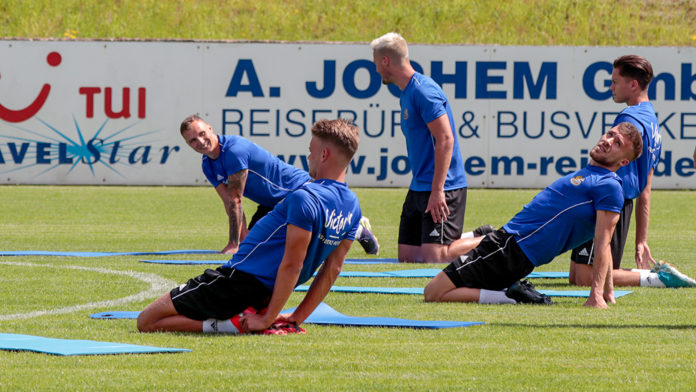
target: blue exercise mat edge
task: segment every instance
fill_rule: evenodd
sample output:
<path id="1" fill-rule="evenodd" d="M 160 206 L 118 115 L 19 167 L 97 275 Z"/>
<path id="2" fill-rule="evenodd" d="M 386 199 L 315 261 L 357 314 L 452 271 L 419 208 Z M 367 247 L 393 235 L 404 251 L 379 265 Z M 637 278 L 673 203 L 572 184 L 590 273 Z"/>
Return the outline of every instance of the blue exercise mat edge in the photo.
<path id="1" fill-rule="evenodd" d="M 0 333 L 0 349 L 10 351 L 27 351 L 64 356 L 87 355 L 141 354 L 148 353 L 166 353 L 189 352 L 192 350 L 186 349 L 147 346 L 123 343 L 104 342 L 89 340 L 67 339 L 53 338 L 31 335 Z"/>
<path id="2" fill-rule="evenodd" d="M 355 326 L 392 327 L 430 329 L 437 329 L 461 327 L 484 324 L 484 322 L 447 321 L 437 320 L 414 320 L 384 317 L 367 317 L 347 316 L 337 311 L 328 305 L 322 302 L 315 310 L 305 321 L 305 323 L 320 325 Z M 140 312 L 136 311 L 112 311 L 92 314 L 90 317 L 96 319 L 132 319 L 136 318 Z M 291 313 L 296 308 L 291 308 L 282 311 L 282 313 Z"/>

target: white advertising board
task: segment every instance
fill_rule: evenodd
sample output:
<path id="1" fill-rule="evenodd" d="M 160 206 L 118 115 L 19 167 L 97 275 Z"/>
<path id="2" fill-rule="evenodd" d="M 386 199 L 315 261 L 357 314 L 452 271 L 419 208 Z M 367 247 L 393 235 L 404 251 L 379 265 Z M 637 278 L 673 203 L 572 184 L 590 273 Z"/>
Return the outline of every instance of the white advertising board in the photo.
<path id="1" fill-rule="evenodd" d="M 186 145 L 178 131 L 181 120 L 194 112 L 205 118 L 217 132 L 245 136 L 296 167 L 305 168 L 311 124 L 317 119 L 342 117 L 354 120 L 361 130 L 361 146 L 349 170 L 348 181 L 351 186 L 408 186 L 411 176 L 400 124 L 398 88 L 382 84 L 372 62 L 372 54 L 368 44 L 198 42 L 83 41 L 40 41 L 0 40 L 0 184 L 70 184 L 193 185 L 206 183 L 200 168 L 200 156 Z M 416 69 L 440 82 L 450 101 L 470 187 L 539 188 L 587 163 L 588 152 L 624 106 L 613 102 L 609 88 L 612 60 L 621 55 L 631 53 L 643 55 L 652 62 L 656 75 L 649 92 L 660 121 L 663 151 L 653 184 L 655 188 L 696 188 L 692 155 L 696 139 L 696 48 L 650 47 L 562 47 L 410 45 L 410 55 Z"/>

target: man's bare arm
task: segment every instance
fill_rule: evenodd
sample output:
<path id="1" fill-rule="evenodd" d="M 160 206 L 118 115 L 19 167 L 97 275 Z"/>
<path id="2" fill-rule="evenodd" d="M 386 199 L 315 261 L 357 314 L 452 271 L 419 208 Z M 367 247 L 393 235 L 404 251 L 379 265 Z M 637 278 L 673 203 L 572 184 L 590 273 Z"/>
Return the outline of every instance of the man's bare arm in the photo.
<path id="1" fill-rule="evenodd" d="M 295 311 L 287 320 L 296 322 L 300 325 L 311 314 L 327 295 L 341 271 L 347 253 L 354 241 L 343 239 L 339 245 L 327 258 L 318 272 L 302 302 L 298 305 Z"/>
<path id="2" fill-rule="evenodd" d="M 258 331 L 266 329 L 274 322 L 293 291 L 297 282 L 302 269 L 308 246 L 311 240 L 311 232 L 290 224 L 287 225 L 286 242 L 283 257 L 278 270 L 272 296 L 265 315 L 254 314 L 245 316 L 242 320 L 242 326 L 245 332 L 252 331 Z"/>
<path id="3" fill-rule="evenodd" d="M 610 244 L 611 237 L 615 227 L 619 219 L 619 214 L 614 212 L 599 210 L 596 213 L 596 217 L 594 241 L 594 259 L 592 271 L 593 275 L 593 280 L 590 295 L 584 305 L 600 308 L 608 308 L 607 299 L 612 303 L 613 295 L 613 284 L 611 275 L 612 263 Z"/>
<path id="4" fill-rule="evenodd" d="M 446 220 L 449 213 L 449 209 L 445 200 L 444 187 L 448 171 L 452 157 L 454 141 L 448 116 L 445 114 L 427 124 L 429 130 L 435 140 L 435 162 L 431 193 L 425 213 L 430 212 L 435 222 L 441 222 Z"/>
<path id="5" fill-rule="evenodd" d="M 651 255 L 647 242 L 649 222 L 650 212 L 651 186 L 653 175 L 653 170 L 651 169 L 644 189 L 638 197 L 636 205 L 636 248 L 635 257 L 637 268 L 642 269 L 650 269 L 655 262 Z"/>
<path id="6" fill-rule="evenodd" d="M 248 169 L 243 169 L 229 176 L 227 184 L 221 184 L 216 187 L 216 191 L 222 200 L 228 217 L 229 227 L 229 242 L 221 252 L 224 254 L 233 254 L 238 250 L 239 244 L 245 233 L 246 219 L 244 215 L 242 202 L 244 190 L 248 173 Z"/>

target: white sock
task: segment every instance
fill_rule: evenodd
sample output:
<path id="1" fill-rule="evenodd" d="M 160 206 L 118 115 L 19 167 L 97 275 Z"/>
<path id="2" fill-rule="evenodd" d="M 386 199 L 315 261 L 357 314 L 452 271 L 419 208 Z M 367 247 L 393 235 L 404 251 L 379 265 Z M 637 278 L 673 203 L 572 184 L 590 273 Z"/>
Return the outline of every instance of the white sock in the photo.
<path id="1" fill-rule="evenodd" d="M 462 233 L 460 238 L 475 238 L 474 233 L 473 231 L 469 231 L 471 232 Z"/>
<path id="2" fill-rule="evenodd" d="M 361 225 L 359 225 L 356 232 L 355 238 L 356 240 L 361 237 L 363 230 L 363 226 Z"/>
<path id="3" fill-rule="evenodd" d="M 479 304 L 515 304 L 517 303 L 514 299 L 507 297 L 504 291 L 495 291 L 491 290 L 481 289 L 480 292 Z"/>
<path id="4" fill-rule="evenodd" d="M 640 273 L 640 286 L 643 287 L 662 287 L 662 288 L 666 287 L 664 283 L 660 280 L 657 273 L 652 272 L 649 270 L 632 270 Z"/>
<path id="5" fill-rule="evenodd" d="M 233 324 L 230 319 L 224 320 L 209 319 L 204 321 L 203 322 L 203 333 L 228 333 L 235 334 L 240 332 Z"/>

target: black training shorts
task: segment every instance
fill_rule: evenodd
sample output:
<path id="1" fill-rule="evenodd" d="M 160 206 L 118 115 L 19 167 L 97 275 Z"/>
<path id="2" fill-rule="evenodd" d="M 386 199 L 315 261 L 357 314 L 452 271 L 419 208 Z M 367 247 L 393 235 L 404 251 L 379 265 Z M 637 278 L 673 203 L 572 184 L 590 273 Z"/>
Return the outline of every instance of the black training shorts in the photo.
<path id="1" fill-rule="evenodd" d="M 195 320 L 217 319 L 222 320 L 228 319 L 241 312 L 251 306 L 258 310 L 265 308 L 270 301 L 272 292 L 268 289 L 256 278 L 252 275 L 232 268 L 220 267 L 215 270 L 207 269 L 203 274 L 191 279 L 185 284 L 171 290 L 170 295 L 175 308 L 179 314 Z"/>
<path id="2" fill-rule="evenodd" d="M 257 222 L 271 211 L 273 210 L 273 207 L 269 207 L 265 206 L 259 204 L 256 211 L 252 217 L 248 225 L 248 230 L 252 230 L 251 229 Z"/>
<path id="3" fill-rule="evenodd" d="M 502 228 L 485 236 L 479 245 L 471 251 L 455 260 L 443 270 L 456 287 L 464 287 L 494 290 L 502 290 L 528 275 L 533 270 L 534 266 L 520 248 L 513 236 Z"/>
<path id="4" fill-rule="evenodd" d="M 402 208 L 398 239 L 398 244 L 420 246 L 427 243 L 438 244 L 449 244 L 461 237 L 466 205 L 467 187 L 444 192 L 449 211 L 449 215 L 444 223 L 435 223 L 430 212 L 425 213 L 431 192 L 427 191 L 420 192 L 409 190 Z"/>

